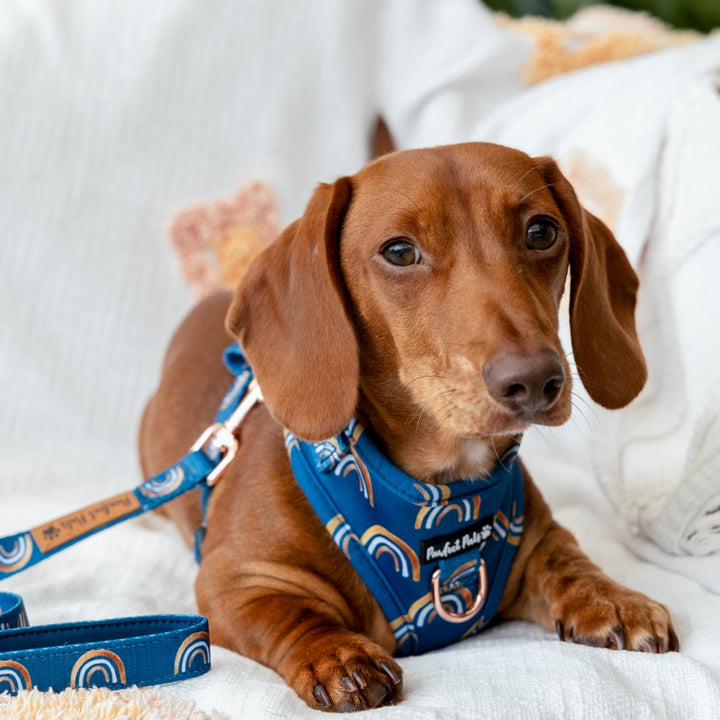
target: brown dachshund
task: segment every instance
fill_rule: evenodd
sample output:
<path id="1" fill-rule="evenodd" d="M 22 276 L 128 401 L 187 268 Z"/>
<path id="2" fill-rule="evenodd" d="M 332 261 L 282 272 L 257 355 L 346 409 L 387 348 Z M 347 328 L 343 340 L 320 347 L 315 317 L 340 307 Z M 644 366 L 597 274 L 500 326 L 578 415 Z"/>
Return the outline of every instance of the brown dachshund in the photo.
<path id="1" fill-rule="evenodd" d="M 386 154 L 353 176 L 318 186 L 303 215 L 254 261 L 234 296 L 215 295 L 195 308 L 174 336 L 164 361 L 162 381 L 145 412 L 141 433 L 141 455 L 145 475 L 155 474 L 178 459 L 212 419 L 231 378 L 221 361 L 222 350 L 235 336 L 248 356 L 265 397 L 241 429 L 239 453 L 212 494 L 196 590 L 199 609 L 209 617 L 213 641 L 275 669 L 309 706 L 327 710 L 357 710 L 395 702 L 401 697 L 402 670 L 393 658 L 395 637 L 377 603 L 314 512 L 292 476 L 283 440 L 283 426 L 302 439 L 318 440 L 338 434 L 354 414 L 395 465 L 424 483 L 485 477 L 514 436 L 532 424 L 559 425 L 568 419 L 572 403 L 569 370 L 557 333 L 559 304 L 569 270 L 572 343 L 579 376 L 592 398 L 609 409 L 625 406 L 642 390 L 647 374 L 633 319 L 638 279 L 609 229 L 580 206 L 572 188 L 551 158 L 532 158 L 516 150 L 490 144 L 476 143 Z M 572 534 L 558 525 L 525 469 L 525 519 L 523 535 L 498 610 L 499 617 L 528 619 L 574 643 L 651 652 L 679 649 L 667 608 L 612 581 L 581 552 Z M 168 511 L 188 541 L 201 520 L 196 494 L 171 503 Z"/>

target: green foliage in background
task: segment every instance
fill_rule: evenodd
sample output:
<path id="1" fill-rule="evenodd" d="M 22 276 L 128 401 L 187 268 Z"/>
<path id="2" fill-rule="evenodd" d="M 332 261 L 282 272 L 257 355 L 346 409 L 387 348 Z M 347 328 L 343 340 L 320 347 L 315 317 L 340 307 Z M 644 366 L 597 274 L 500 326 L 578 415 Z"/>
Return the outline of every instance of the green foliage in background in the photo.
<path id="1" fill-rule="evenodd" d="M 714 28 L 720 28 L 720 0 L 605 0 L 606 3 L 631 9 L 648 11 L 665 22 L 678 28 L 689 28 L 707 32 Z M 580 8 L 599 3 L 598 0 L 485 0 L 486 4 L 494 10 L 500 10 L 515 16 L 528 14 L 563 19 L 571 15 Z"/>

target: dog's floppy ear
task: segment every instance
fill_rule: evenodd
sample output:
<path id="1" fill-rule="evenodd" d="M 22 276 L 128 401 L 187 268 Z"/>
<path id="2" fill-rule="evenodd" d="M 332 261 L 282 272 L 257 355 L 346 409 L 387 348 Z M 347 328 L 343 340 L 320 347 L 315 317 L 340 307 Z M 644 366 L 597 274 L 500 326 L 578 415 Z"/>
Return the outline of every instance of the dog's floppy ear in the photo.
<path id="1" fill-rule="evenodd" d="M 347 315 L 343 298 L 344 286 L 340 269 L 339 246 L 342 223 L 351 198 L 350 178 L 341 178 L 332 185 L 322 184 L 316 189 L 302 217 L 289 226 L 273 243 L 254 259 L 236 292 L 226 322 L 228 330 L 237 337 L 253 368 L 268 407 L 273 416 L 293 433 L 306 440 L 322 440 L 340 432 L 354 414 L 357 400 L 359 369 L 358 348 L 353 326 Z"/>
<path id="2" fill-rule="evenodd" d="M 551 158 L 537 158 L 539 166 L 567 222 L 570 235 L 570 270 L 571 274 L 570 319 L 574 356 L 579 375 L 590 396 L 602 406 L 613 409 L 625 406 L 634 399 L 644 386 L 647 376 L 646 365 L 636 330 L 634 314 L 639 281 L 622 248 L 606 225 L 593 215 L 582 208 L 572 187 Z"/>

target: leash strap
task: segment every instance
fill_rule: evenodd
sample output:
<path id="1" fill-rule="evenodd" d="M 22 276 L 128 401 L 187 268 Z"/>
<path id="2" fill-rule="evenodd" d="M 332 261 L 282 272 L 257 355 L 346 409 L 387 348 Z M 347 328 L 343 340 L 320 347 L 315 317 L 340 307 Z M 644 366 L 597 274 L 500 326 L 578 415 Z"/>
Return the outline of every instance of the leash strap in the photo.
<path id="1" fill-rule="evenodd" d="M 161 615 L 76 623 L 69 623 L 9 629 L 2 631 L 0 659 L 0 690 L 13 694 L 33 688 L 41 690 L 101 686 L 116 689 L 132 685 L 141 686 L 172 682 L 198 676 L 210 670 L 210 651 L 207 619 L 192 615 Z M 23 604 L 18 595 L 0 592 L 0 606 Z M 4 613 L 0 618 L 0 624 L 5 624 Z"/>
<path id="2" fill-rule="evenodd" d="M 159 615 L 30 627 L 22 599 L 14 593 L 0 593 L 0 690 L 15 694 L 21 690 L 35 688 L 39 690 L 104 686 L 115 689 L 133 685 L 151 685 L 176 681 L 201 675 L 211 669 L 207 618 L 194 615 Z M 154 509 L 195 488 L 215 484 L 237 450 L 236 432 L 250 409 L 262 399 L 259 388 L 248 380 L 236 402 L 225 401 L 217 422 L 205 431 L 193 446 L 191 452 L 174 465 L 135 488 L 23 532 L 0 538 L 0 580 L 20 572 L 83 539 L 121 522 Z"/>
<path id="3" fill-rule="evenodd" d="M 196 449 L 176 464 L 132 490 L 95 503 L 70 514 L 23 532 L 0 538 L 0 580 L 11 576 L 37 564 L 58 552 L 83 539 L 123 521 L 157 508 L 201 484 L 218 463 L 212 460 L 202 451 Z"/>

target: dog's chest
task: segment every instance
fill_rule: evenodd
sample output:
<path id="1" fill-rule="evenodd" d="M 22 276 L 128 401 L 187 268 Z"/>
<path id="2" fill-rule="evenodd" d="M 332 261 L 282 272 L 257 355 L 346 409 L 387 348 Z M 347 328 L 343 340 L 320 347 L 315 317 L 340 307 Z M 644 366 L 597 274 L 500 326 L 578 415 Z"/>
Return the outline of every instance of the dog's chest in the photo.
<path id="1" fill-rule="evenodd" d="M 286 446 L 296 480 L 338 547 L 342 550 L 375 597 L 393 630 L 399 655 L 418 654 L 453 642 L 477 632 L 491 620 L 499 603 L 522 532 L 523 499 L 521 470 L 516 460 L 517 445 L 513 445 L 501 458 L 496 470 L 484 481 L 466 481 L 443 485 L 421 483 L 406 475 L 383 456 L 367 432 L 354 419 L 340 435 L 320 443 L 306 443 L 286 430 Z"/>

